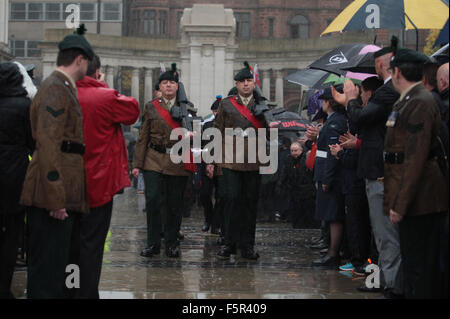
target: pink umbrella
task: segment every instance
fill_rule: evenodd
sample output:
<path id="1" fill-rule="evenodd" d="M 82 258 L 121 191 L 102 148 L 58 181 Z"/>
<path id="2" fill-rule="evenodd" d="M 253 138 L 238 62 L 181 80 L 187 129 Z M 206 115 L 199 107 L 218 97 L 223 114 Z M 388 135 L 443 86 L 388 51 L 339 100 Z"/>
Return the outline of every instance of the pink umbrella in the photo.
<path id="1" fill-rule="evenodd" d="M 356 73 L 348 71 L 345 75 L 346 78 L 348 78 L 360 80 L 362 81 L 370 77 L 373 77 L 374 75 L 375 74 L 360 73 Z M 375 52 L 381 49 L 381 48 L 375 45 L 371 44 L 366 46 L 359 52 L 360 57 L 361 56 L 371 52 Z"/>

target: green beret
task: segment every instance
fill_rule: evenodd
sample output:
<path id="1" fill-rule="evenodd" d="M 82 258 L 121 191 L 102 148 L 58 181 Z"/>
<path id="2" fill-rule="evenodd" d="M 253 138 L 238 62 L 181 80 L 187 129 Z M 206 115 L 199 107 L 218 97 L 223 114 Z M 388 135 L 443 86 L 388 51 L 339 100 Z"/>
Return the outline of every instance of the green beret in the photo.
<path id="1" fill-rule="evenodd" d="M 69 49 L 75 49 L 73 48 L 81 49 L 85 54 L 89 60 L 92 60 L 94 56 L 94 52 L 90 44 L 84 36 L 83 36 L 87 30 L 83 24 L 81 24 L 74 34 L 69 35 L 64 38 L 58 45 L 59 50 L 62 51 Z"/>
<path id="2" fill-rule="evenodd" d="M 173 81 L 177 83 L 179 82 L 179 77 L 178 75 L 176 63 L 173 63 L 171 67 L 172 67 L 171 70 L 169 70 L 164 73 L 160 76 L 157 84 L 159 85 L 162 81 L 166 80 Z"/>
<path id="3" fill-rule="evenodd" d="M 242 81 L 246 79 L 253 79 L 253 74 L 247 61 L 244 62 L 245 67 L 239 71 L 235 77 L 234 78 L 235 81 Z"/>
<path id="4" fill-rule="evenodd" d="M 399 48 L 395 53 L 395 54 L 391 59 L 390 65 L 392 69 L 396 66 L 399 66 L 406 63 L 423 64 L 424 64 L 429 61 L 429 57 L 424 54 L 411 49 L 405 48 Z"/>

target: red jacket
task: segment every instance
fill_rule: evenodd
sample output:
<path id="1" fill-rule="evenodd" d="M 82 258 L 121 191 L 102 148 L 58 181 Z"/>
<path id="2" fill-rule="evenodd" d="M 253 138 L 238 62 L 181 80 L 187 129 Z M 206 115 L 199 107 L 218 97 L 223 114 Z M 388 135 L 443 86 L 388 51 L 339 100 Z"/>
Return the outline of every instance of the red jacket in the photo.
<path id="1" fill-rule="evenodd" d="M 86 75 L 83 80 L 77 81 L 78 97 L 82 109 L 84 132 L 84 138 L 86 146 L 86 151 L 84 156 L 87 179 L 87 183 L 90 207 L 97 207 L 102 206 L 111 201 L 116 193 L 130 185 L 129 174 L 128 155 L 125 141 L 122 131 L 121 124 L 130 125 L 135 123 L 140 113 L 138 102 L 135 98 L 123 96 L 116 91 L 107 87 L 106 83 L 98 81 Z"/>

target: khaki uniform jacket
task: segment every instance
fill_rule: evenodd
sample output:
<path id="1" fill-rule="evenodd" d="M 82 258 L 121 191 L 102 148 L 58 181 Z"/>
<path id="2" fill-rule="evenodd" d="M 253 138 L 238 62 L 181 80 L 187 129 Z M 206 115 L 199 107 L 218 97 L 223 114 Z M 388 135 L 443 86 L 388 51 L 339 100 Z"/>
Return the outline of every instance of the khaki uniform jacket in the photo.
<path id="1" fill-rule="evenodd" d="M 448 196 L 441 171 L 436 160 L 430 157 L 430 151 L 437 142 L 436 137 L 439 132 L 441 124 L 439 109 L 433 97 L 421 83 L 409 91 L 405 97 L 394 105 L 393 110 L 399 112 L 394 128 L 388 127 L 385 142 L 385 152 L 396 153 L 404 153 L 404 162 L 400 164 L 384 163 L 385 180 L 384 191 L 384 213 L 388 216 L 390 209 L 403 216 L 413 216 L 448 211 Z"/>
<path id="2" fill-rule="evenodd" d="M 61 152 L 62 141 L 68 141 L 83 144 L 83 122 L 81 110 L 76 93 L 76 88 L 72 86 L 71 81 L 62 72 L 54 71 L 42 84 L 30 107 L 30 117 L 33 137 L 36 141 L 36 148 L 33 154 L 32 160 L 28 168 L 21 197 L 21 205 L 32 206 L 52 210 L 65 208 L 67 210 L 77 212 L 88 212 L 89 208 L 83 155 Z"/>
<path id="3" fill-rule="evenodd" d="M 174 164 L 170 158 L 170 154 L 162 153 L 150 148 L 150 144 L 161 145 L 166 148 L 170 148 L 178 142 L 175 140 L 170 140 L 170 136 L 172 129 L 160 115 L 154 107 L 152 102 L 146 103 L 139 137 L 136 146 L 133 161 L 133 168 L 137 168 L 148 171 L 154 171 L 165 175 L 178 176 L 189 176 L 191 173 L 185 170 L 182 162 L 178 164 Z M 161 106 L 170 112 L 163 99 L 159 99 Z"/>
<path id="4" fill-rule="evenodd" d="M 258 159 L 258 143 L 256 137 L 247 136 L 243 138 L 244 144 L 243 150 L 236 146 L 237 137 L 233 136 L 233 145 L 232 149 L 230 144 L 226 147 L 226 137 L 225 128 L 240 128 L 244 131 L 249 128 L 252 128 L 257 133 L 257 129 L 253 126 L 251 122 L 240 113 L 231 102 L 230 99 L 236 99 L 241 104 L 243 104 L 239 96 L 233 96 L 223 99 L 219 106 L 217 115 L 214 121 L 214 126 L 220 130 L 222 135 L 222 163 L 216 163 L 217 167 L 222 168 L 239 171 L 258 171 L 261 165 Z M 256 155 L 254 159 L 249 158 L 249 141 L 254 142 L 255 147 L 254 151 Z M 250 110 L 255 106 L 255 102 L 252 97 L 247 106 Z M 242 163 L 238 163 L 239 156 L 244 159 Z M 226 152 L 226 148 L 234 151 L 232 152 Z M 249 159 L 251 159 L 253 163 L 250 163 Z M 261 122 L 264 126 L 265 122 Z"/>

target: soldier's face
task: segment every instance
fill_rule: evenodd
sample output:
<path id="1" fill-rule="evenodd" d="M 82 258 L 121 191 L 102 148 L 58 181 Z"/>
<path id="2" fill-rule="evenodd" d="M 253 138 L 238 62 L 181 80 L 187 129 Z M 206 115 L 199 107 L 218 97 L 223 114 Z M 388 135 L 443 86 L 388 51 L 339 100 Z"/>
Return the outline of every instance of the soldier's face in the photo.
<path id="1" fill-rule="evenodd" d="M 252 94 L 255 87 L 255 83 L 254 83 L 253 79 L 246 79 L 242 81 L 236 81 L 236 87 L 238 91 L 239 95 L 246 97 L 250 96 Z"/>
<path id="2" fill-rule="evenodd" d="M 392 71 L 392 81 L 393 85 L 397 92 L 401 92 L 401 89 L 399 84 L 400 80 L 400 72 L 398 67 L 395 67 Z"/>
<path id="3" fill-rule="evenodd" d="M 176 93 L 178 89 L 178 83 L 174 82 L 176 81 L 165 80 L 160 83 L 160 89 L 162 96 L 163 97 L 169 100 L 173 99 L 176 95 Z"/>
<path id="4" fill-rule="evenodd" d="M 84 78 L 85 75 L 86 77 L 89 61 L 87 58 L 82 55 L 80 55 L 76 57 L 75 62 L 77 78 L 79 78 L 76 80 L 80 80 Z"/>

